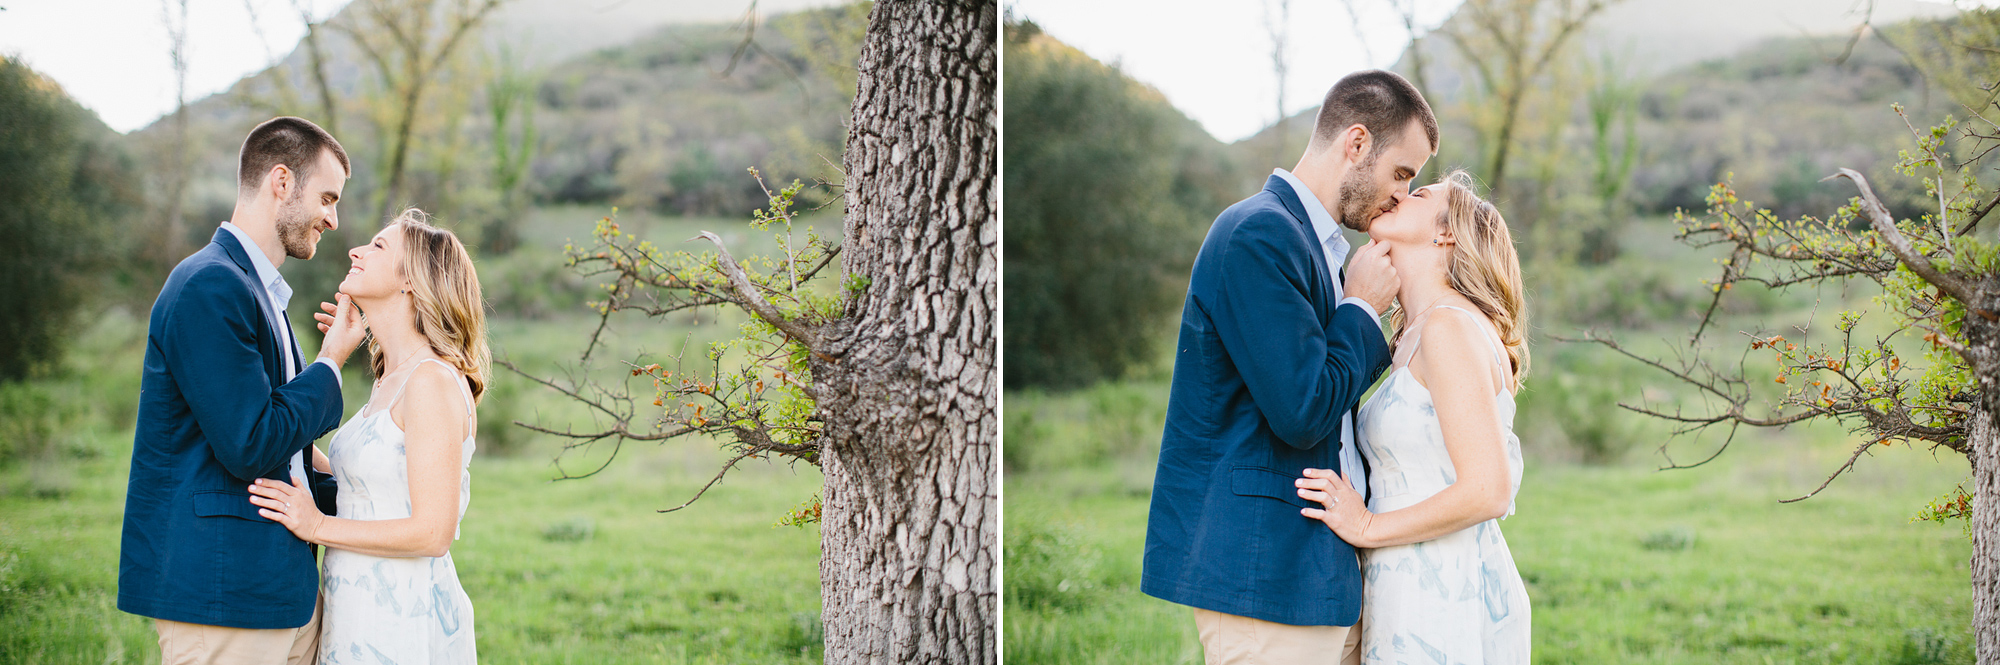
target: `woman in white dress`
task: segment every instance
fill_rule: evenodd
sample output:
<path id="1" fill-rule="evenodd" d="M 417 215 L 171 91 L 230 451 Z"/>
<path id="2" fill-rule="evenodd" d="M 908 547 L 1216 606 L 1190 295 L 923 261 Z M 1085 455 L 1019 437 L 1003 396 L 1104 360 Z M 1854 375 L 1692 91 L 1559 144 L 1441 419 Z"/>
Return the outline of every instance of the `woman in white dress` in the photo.
<path id="1" fill-rule="evenodd" d="M 470 497 L 468 465 L 474 450 L 475 403 L 485 388 L 489 359 L 480 289 L 469 255 L 455 235 L 428 224 L 422 211 L 406 211 L 367 243 L 349 252 L 352 268 L 340 287 L 341 306 L 322 304 L 327 313 L 315 315 L 322 329 L 365 326 L 371 334 L 372 369 L 377 378 L 368 403 L 333 435 L 326 455 L 315 449 L 314 465 L 338 480 L 337 517 L 321 515 L 304 487 L 262 480 L 250 489 L 262 515 L 282 523 L 301 539 L 327 547 L 322 574 L 323 617 L 319 662 L 325 665 L 349 663 L 468 664 L 476 662 L 472 607 L 456 576 L 449 550 Z M 365 325 L 353 310 L 366 313 Z"/>
<path id="2" fill-rule="evenodd" d="M 1510 233 L 1496 208 L 1473 193 L 1470 177 L 1456 170 L 1439 183 L 1419 190 L 1375 221 L 1369 232 L 1374 241 L 1390 245 L 1390 258 L 1402 280 L 1391 373 L 1358 412 L 1358 442 L 1369 464 L 1368 498 L 1364 501 L 1343 476 L 1309 468 L 1298 482 L 1300 495 L 1325 507 L 1302 510 L 1364 553 L 1361 662 L 1371 664 L 1523 664 L 1530 662 L 1530 613 L 1527 595 L 1497 522 L 1511 513 L 1523 468 L 1518 439 L 1513 433 L 1514 397 L 1528 368 L 1521 275 Z"/>

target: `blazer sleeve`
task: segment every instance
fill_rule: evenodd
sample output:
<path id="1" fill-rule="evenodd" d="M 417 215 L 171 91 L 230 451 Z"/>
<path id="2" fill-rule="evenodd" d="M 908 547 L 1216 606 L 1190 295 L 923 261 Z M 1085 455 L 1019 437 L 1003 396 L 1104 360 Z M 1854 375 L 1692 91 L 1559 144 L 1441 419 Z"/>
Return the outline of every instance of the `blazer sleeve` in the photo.
<path id="1" fill-rule="evenodd" d="M 289 463 L 289 458 L 338 422 L 341 399 L 336 376 L 322 364 L 314 364 L 283 386 L 272 386 L 257 345 L 260 328 L 265 326 L 253 296 L 226 266 L 200 270 L 185 282 L 161 333 L 168 370 L 186 398 L 195 419 L 214 456 L 231 475 L 244 480 L 267 476 Z"/>
<path id="2" fill-rule="evenodd" d="M 1314 308 L 1309 287 L 1314 265 L 1300 258 L 1295 242 L 1288 242 L 1285 226 L 1296 223 L 1273 212 L 1255 213 L 1231 231 L 1221 254 L 1220 289 L 1213 311 L 1218 336 L 1272 430 L 1281 440 L 1298 449 L 1311 449 L 1337 431 L 1340 417 L 1372 383 L 1386 353 L 1386 343 L 1366 312 L 1354 305 L 1337 308 L 1330 325 L 1323 325 Z"/>

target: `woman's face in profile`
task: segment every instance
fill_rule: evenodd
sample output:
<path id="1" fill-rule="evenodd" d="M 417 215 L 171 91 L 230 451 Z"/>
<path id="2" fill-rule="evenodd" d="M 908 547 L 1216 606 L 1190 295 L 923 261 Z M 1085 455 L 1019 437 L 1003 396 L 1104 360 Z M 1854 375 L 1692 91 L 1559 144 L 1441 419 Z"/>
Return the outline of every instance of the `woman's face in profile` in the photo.
<path id="1" fill-rule="evenodd" d="M 406 287 L 400 273 L 403 250 L 402 245 L 403 240 L 400 226 L 393 225 L 377 233 L 367 244 L 351 249 L 348 254 L 351 264 L 349 272 L 340 285 L 339 291 L 357 299 L 387 297 Z"/>
<path id="2" fill-rule="evenodd" d="M 1431 240 L 1437 237 L 1441 231 L 1437 223 L 1443 208 L 1445 195 L 1445 185 L 1441 183 L 1416 189 L 1392 211 L 1377 217 L 1367 232 L 1372 240 L 1391 245 L 1391 256 L 1401 251 L 1423 247 L 1431 247 Z"/>

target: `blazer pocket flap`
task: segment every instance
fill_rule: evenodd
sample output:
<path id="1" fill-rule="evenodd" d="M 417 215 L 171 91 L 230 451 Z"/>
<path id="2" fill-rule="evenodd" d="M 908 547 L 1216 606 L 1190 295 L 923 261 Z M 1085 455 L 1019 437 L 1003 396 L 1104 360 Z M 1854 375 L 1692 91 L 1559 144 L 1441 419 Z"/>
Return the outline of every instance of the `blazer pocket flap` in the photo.
<path id="1" fill-rule="evenodd" d="M 1257 467 L 1235 467 L 1231 473 L 1231 488 L 1233 493 L 1242 496 L 1258 496 L 1276 499 L 1302 508 L 1319 506 L 1297 496 L 1296 477 Z"/>
<path id="2" fill-rule="evenodd" d="M 273 522 L 258 514 L 259 508 L 249 501 L 250 495 L 246 492 L 236 492 L 221 490 L 196 491 L 192 496 L 192 503 L 195 514 L 200 517 L 229 516 L 259 522 Z"/>

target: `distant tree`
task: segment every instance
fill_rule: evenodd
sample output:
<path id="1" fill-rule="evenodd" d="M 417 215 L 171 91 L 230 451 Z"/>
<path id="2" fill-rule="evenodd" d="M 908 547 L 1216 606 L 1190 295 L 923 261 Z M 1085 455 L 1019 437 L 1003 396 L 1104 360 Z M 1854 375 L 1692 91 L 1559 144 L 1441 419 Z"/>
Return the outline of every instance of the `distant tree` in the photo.
<path id="1" fill-rule="evenodd" d="M 1474 125 L 1479 135 L 1481 159 L 1474 173 L 1490 187 L 1490 197 L 1500 201 L 1505 195 L 1510 155 L 1518 143 L 1525 110 L 1540 81 L 1570 43 L 1598 13 L 1618 0 L 1466 0 L 1458 10 L 1457 17 L 1442 30 L 1461 57 L 1461 66 L 1471 68 L 1477 91 Z"/>
<path id="2" fill-rule="evenodd" d="M 1981 665 L 2000 664 L 2000 250 L 1983 221 L 2000 202 L 2000 195 L 1980 185 L 1975 175 L 1992 165 L 1985 157 L 2000 147 L 2000 128 L 1988 123 L 1962 128 L 1949 118 L 1927 132 L 1916 132 L 1916 150 L 1906 151 L 1896 170 L 1920 178 L 1939 198 L 1939 208 L 1919 219 L 1894 220 L 1861 173 L 1843 168 L 1834 176 L 1851 180 L 1861 195 L 1829 217 L 1785 220 L 1742 199 L 1724 183 L 1711 190 L 1707 217 L 1677 215 L 1680 239 L 1697 247 L 1720 246 L 1730 251 L 1707 309 L 1675 361 L 1632 353 L 1608 335 L 1593 333 L 1586 338 L 1652 367 L 1700 391 L 1704 407 L 1695 412 L 1645 403 L 1624 408 L 1678 424 L 1680 434 L 1724 426 L 1729 434 L 1712 455 L 1688 465 L 1669 461 L 1670 469 L 1698 466 L 1727 450 L 1739 426 L 1778 427 L 1820 419 L 1848 425 L 1862 440 L 1819 487 L 1791 502 L 1814 496 L 1878 447 L 1901 442 L 1964 455 L 1972 467 L 1971 490 L 1959 486 L 1918 514 L 1939 521 L 1965 519 L 1973 545 L 1970 567 L 1977 654 Z M 1882 288 L 1875 307 L 1843 312 L 1831 333 L 1814 340 L 1810 322 L 1797 327 L 1796 340 L 1781 334 L 1752 334 L 1741 356 L 1704 343 L 1724 300 L 1739 282 L 1775 288 L 1844 282 L 1866 278 Z M 1890 319 L 1895 330 L 1872 340 L 1857 339 L 1855 326 L 1873 310 Z M 1779 368 L 1773 378 L 1753 377 L 1744 368 L 1749 352 L 1772 352 Z M 1774 404 L 1754 407 L 1772 382 L 1782 389 Z M 1955 162 L 1954 144 L 1969 158 Z M 1985 113 L 2000 112 L 2000 104 L 1988 103 Z"/>
<path id="3" fill-rule="evenodd" d="M 64 93 L 57 84 L 12 57 L 0 57 L 0 312 L 0 381 L 18 380 L 49 368 L 59 360 L 76 314 L 112 283 L 106 276 L 120 271 L 123 256 L 133 248 L 120 240 L 141 205 L 136 169 L 117 146 L 117 135 Z"/>
<path id="4" fill-rule="evenodd" d="M 503 46 L 494 57 L 491 76 L 485 87 L 485 105 L 491 121 L 489 146 L 492 151 L 491 180 L 499 199 L 499 208 L 483 230 L 480 243 L 487 252 L 500 253 L 510 252 L 519 241 L 519 224 L 528 207 L 526 188 L 530 165 L 538 143 L 535 121 L 537 77 L 528 72 L 510 48 Z"/>
<path id="5" fill-rule="evenodd" d="M 317 123 L 330 133 L 338 137 L 338 105 L 327 75 L 327 58 L 321 38 L 321 31 L 326 27 L 325 20 L 316 20 L 308 6 L 299 0 L 289 0 L 306 28 L 302 43 L 307 52 L 309 73 L 320 104 Z"/>
<path id="6" fill-rule="evenodd" d="M 2000 61 L 2000 42 L 1993 41 L 2000 36 L 2000 8 L 1978 7 L 1976 3 L 1956 3 L 1974 6 L 1940 19 L 1910 21 L 1883 29 L 1878 27 L 1874 33 L 1897 49 L 1932 82 L 1949 94 L 1962 110 L 1983 109 L 2000 95 L 2000 89 L 1992 85 L 1992 73 Z"/>
<path id="7" fill-rule="evenodd" d="M 1620 251 L 1618 241 L 1626 214 L 1624 197 L 1640 152 L 1637 140 L 1637 108 L 1643 85 L 1629 77 L 1624 63 L 1608 51 L 1600 54 L 1586 69 L 1587 88 L 1585 98 L 1585 106 L 1589 123 L 1592 161 L 1591 184 L 1600 206 L 1600 219 L 1583 232 L 1581 260 L 1587 263 L 1602 264 L 1616 257 Z"/>
<path id="8" fill-rule="evenodd" d="M 1271 63 L 1274 76 L 1276 115 L 1272 144 L 1273 153 L 1271 163 L 1282 163 L 1290 142 L 1288 123 L 1290 111 L 1286 103 L 1286 90 L 1290 60 L 1289 39 L 1291 23 L 1290 0 L 1264 0 L 1264 26 L 1271 41 Z"/>
<path id="9" fill-rule="evenodd" d="M 383 163 L 377 196 L 377 224 L 387 222 L 393 211 L 409 204 L 403 197 L 419 121 L 431 116 L 423 112 L 426 97 L 463 45 L 471 41 L 478 28 L 508 0 L 357 0 L 344 14 L 349 20 L 332 22 L 330 26 L 350 36 L 374 71 L 382 96 L 367 117 L 375 126 Z M 444 120 L 456 120 L 451 113 L 443 113 Z"/>
<path id="10" fill-rule="evenodd" d="M 170 119 L 172 130 L 168 143 L 154 155 L 157 161 L 152 171 L 161 181 L 158 228 L 163 237 L 156 239 L 152 246 L 155 251 L 154 262 L 170 266 L 179 261 L 186 253 L 183 248 L 188 242 L 183 213 L 193 162 L 186 94 L 189 65 L 189 51 L 187 43 L 188 19 L 188 0 L 162 0 L 162 23 L 168 34 L 170 63 L 174 72 L 176 104 Z"/>
<path id="11" fill-rule="evenodd" d="M 786 519 L 790 524 L 820 523 L 822 615 L 826 663 L 989 663 L 997 661 L 998 471 L 998 110 L 997 2 L 885 0 L 874 3 L 857 66 L 857 87 L 844 159 L 845 222 L 838 243 L 794 229 L 798 182 L 773 193 L 753 224 L 776 232 L 782 253 L 738 262 L 713 232 L 714 253 L 669 252 L 624 233 L 609 218 L 600 223 L 594 246 L 570 251 L 572 266 L 610 279 L 605 299 L 596 303 L 599 333 L 621 310 L 657 317 L 707 307 L 731 307 L 751 315 L 741 338 L 709 348 L 704 357 L 629 361 L 619 378 L 652 384 L 640 395 L 581 376 L 534 379 L 589 408 L 596 422 L 587 427 L 525 426 L 569 439 L 571 447 L 704 436 L 726 441 L 731 454 L 709 487 L 745 459 L 781 458 L 820 465 L 825 474 L 824 499 L 807 502 Z M 844 276 L 837 286 L 823 283 L 837 258 Z M 594 333 L 583 351 L 586 362 L 602 339 Z"/>
<path id="12" fill-rule="evenodd" d="M 1426 41 L 1429 31 L 1423 28 L 1418 21 L 1418 0 L 1381 0 L 1396 16 L 1403 27 L 1407 40 L 1403 52 L 1407 67 L 1408 78 L 1419 91 L 1434 104 L 1438 101 L 1433 95 L 1428 78 L 1428 57 L 1425 52 Z M 1422 183 L 1435 182 L 1442 167 L 1441 160 L 1434 159 L 1427 161 L 1416 181 Z M 1356 31 L 1360 31 L 1357 7 L 1358 0 L 1343 0 L 1350 14 L 1355 17 Z"/>
<path id="13" fill-rule="evenodd" d="M 1041 33 L 1035 23 L 1024 21 L 1007 25 L 1006 121 L 1010 130 L 1005 149 L 1006 247 L 1006 385 L 1066 388 L 1121 376 L 1128 367 L 1150 361 L 1164 321 L 1177 301 L 1175 293 L 1199 244 L 1200 223 L 1220 212 L 1229 195 L 1211 195 L 1206 180 L 1233 181 L 1234 174 L 1211 176 L 1198 170 L 1218 168 L 1219 154 L 1194 154 L 1188 144 L 1208 139 L 1157 92 Z"/>

